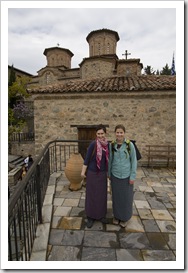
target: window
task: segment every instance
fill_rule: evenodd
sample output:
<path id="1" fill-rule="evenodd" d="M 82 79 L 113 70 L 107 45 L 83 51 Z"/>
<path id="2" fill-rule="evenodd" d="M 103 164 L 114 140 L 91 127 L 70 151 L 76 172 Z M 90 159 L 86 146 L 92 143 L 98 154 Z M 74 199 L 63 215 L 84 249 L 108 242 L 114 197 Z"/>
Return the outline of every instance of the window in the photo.
<path id="1" fill-rule="evenodd" d="M 51 77 L 50 72 L 47 72 L 46 75 L 46 84 L 49 84 L 51 80 Z"/>
<path id="2" fill-rule="evenodd" d="M 101 52 L 101 46 L 99 42 L 98 44 L 98 53 L 100 56 Z"/>
<path id="3" fill-rule="evenodd" d="M 107 54 L 111 53 L 110 52 L 110 44 L 108 42 L 107 47 Z"/>

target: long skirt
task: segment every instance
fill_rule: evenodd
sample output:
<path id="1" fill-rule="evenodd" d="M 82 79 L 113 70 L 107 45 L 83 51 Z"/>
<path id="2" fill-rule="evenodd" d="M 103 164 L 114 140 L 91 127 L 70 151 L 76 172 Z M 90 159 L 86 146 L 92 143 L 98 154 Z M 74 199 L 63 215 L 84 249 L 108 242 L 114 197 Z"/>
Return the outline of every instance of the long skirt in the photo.
<path id="1" fill-rule="evenodd" d="M 106 216 L 107 210 L 107 173 L 105 172 L 93 172 L 88 170 L 86 180 L 86 195 L 85 206 L 86 216 L 94 219 L 98 220 Z"/>
<path id="2" fill-rule="evenodd" d="M 129 182 L 130 178 L 121 179 L 117 178 L 112 175 L 111 178 L 112 198 L 112 204 L 114 217 L 119 220 L 123 221 L 127 221 L 132 217 L 133 207 L 133 184 L 129 184 Z"/>

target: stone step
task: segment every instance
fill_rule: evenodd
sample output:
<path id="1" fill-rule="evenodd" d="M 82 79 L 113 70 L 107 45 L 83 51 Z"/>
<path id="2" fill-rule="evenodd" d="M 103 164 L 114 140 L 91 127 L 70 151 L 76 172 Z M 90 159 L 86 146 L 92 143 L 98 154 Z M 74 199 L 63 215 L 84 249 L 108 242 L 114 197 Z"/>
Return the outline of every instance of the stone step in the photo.
<path id="1" fill-rule="evenodd" d="M 24 158 L 21 156 L 12 155 L 8 155 L 8 161 L 10 169 L 12 169 L 18 166 L 23 166 L 24 164 Z"/>

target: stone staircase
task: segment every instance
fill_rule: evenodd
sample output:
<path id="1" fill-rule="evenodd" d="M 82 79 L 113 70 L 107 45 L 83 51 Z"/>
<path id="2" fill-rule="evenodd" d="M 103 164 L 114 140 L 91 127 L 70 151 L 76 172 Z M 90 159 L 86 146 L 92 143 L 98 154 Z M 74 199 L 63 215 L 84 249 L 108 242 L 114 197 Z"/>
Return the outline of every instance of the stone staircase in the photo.
<path id="1" fill-rule="evenodd" d="M 8 155 L 8 183 L 11 193 L 14 189 L 14 188 L 17 184 L 22 173 L 22 168 L 24 164 L 24 158 L 21 156 L 12 155 Z"/>
<path id="2" fill-rule="evenodd" d="M 18 155 L 19 156 L 15 155 L 8 155 L 8 160 L 9 168 L 13 169 L 14 168 L 19 166 L 23 166 L 24 164 L 24 159 L 23 157 Z"/>

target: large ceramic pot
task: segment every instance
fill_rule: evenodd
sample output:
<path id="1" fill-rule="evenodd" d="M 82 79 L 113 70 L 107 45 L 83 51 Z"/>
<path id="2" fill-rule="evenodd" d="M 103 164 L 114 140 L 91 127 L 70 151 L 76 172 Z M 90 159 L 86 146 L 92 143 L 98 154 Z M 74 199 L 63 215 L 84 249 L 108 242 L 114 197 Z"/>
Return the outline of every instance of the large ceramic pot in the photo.
<path id="1" fill-rule="evenodd" d="M 81 174 L 83 163 L 83 159 L 80 153 L 75 153 L 77 154 L 72 154 L 67 162 L 65 169 L 65 174 L 67 178 L 70 182 L 70 184 L 69 189 L 75 191 L 81 189 L 82 185 L 82 179 Z"/>

